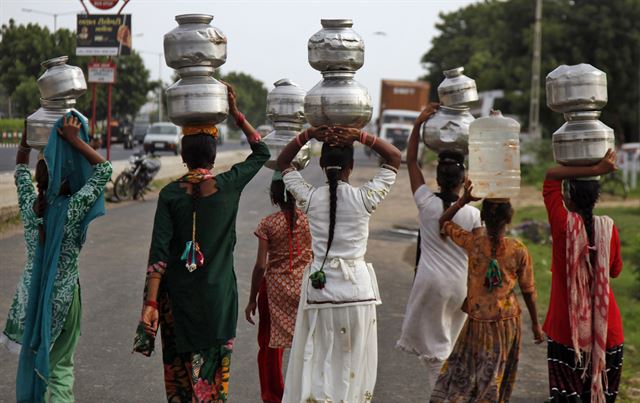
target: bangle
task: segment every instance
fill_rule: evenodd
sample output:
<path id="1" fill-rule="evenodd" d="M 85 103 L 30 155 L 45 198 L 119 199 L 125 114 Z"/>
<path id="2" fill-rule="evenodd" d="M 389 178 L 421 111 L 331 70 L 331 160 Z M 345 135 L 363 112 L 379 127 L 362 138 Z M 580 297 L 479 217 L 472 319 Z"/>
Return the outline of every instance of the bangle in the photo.
<path id="1" fill-rule="evenodd" d="M 299 134 L 295 137 L 296 144 L 300 147 L 304 146 L 303 145 L 301 141 L 300 136 L 303 134 L 301 133 Z"/>
<path id="2" fill-rule="evenodd" d="M 234 117 L 236 125 L 241 128 L 245 121 L 245 116 L 240 112 L 238 112 Z"/>
<path id="3" fill-rule="evenodd" d="M 305 143 L 309 141 L 309 130 L 307 129 L 305 129 L 304 133 L 303 131 L 305 142 Z"/>
<path id="4" fill-rule="evenodd" d="M 157 301 L 150 300 L 146 300 L 144 303 L 144 306 L 149 306 L 155 308 L 157 311 L 158 309 L 158 305 Z"/>
<path id="5" fill-rule="evenodd" d="M 373 140 L 370 146 L 368 147 L 373 147 L 375 144 L 377 140 L 377 136 L 372 136 Z"/>

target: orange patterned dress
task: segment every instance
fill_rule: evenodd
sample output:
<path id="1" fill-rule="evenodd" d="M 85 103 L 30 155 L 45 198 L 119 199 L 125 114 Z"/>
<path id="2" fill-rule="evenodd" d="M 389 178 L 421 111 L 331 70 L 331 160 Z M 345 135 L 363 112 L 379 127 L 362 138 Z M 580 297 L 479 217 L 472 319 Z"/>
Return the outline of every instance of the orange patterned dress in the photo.
<path id="1" fill-rule="evenodd" d="M 261 239 L 268 241 L 268 266 L 265 273 L 269 310 L 271 318 L 271 333 L 269 347 L 274 348 L 290 348 L 292 342 L 300 294 L 303 273 L 312 260 L 311 238 L 307 216 L 301 211 L 296 209 L 296 222 L 292 232 L 288 214 L 280 211 L 263 218 L 254 234 Z"/>

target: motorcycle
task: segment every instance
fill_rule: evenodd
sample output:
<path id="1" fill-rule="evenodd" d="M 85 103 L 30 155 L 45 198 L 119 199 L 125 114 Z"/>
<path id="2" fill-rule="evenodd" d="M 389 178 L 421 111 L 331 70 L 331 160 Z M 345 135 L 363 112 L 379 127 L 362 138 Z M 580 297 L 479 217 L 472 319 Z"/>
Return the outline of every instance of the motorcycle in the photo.
<path id="1" fill-rule="evenodd" d="M 130 167 L 119 174 L 114 183 L 114 196 L 120 201 L 128 200 L 132 199 L 136 200 L 140 199 L 144 200 L 144 194 L 149 190 L 148 186 L 161 168 L 161 163 L 159 159 L 148 155 L 143 152 L 139 152 L 132 155 L 129 159 Z"/>

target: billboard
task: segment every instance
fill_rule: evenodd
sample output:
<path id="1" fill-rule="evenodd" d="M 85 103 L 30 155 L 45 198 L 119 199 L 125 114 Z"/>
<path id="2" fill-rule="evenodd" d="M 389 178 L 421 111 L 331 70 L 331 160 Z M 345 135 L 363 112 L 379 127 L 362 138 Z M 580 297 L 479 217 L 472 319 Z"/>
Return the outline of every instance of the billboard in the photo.
<path id="1" fill-rule="evenodd" d="M 132 44 L 131 25 L 131 14 L 99 14 L 93 15 L 79 14 L 77 17 L 77 33 L 76 56 L 113 56 L 130 55 Z"/>
<path id="2" fill-rule="evenodd" d="M 90 0 L 90 3 L 95 7 L 100 9 L 105 10 L 112 8 L 118 3 L 118 0 Z"/>

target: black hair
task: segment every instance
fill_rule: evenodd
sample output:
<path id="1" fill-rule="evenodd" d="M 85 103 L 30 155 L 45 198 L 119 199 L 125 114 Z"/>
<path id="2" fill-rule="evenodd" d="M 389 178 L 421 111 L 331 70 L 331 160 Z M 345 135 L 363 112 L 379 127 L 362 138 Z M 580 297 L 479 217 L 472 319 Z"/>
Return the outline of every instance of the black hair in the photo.
<path id="1" fill-rule="evenodd" d="M 193 135 L 183 136 L 182 141 L 181 155 L 183 160 L 189 169 L 205 168 L 208 169 L 214 164 L 216 158 L 217 146 L 217 142 L 215 138 L 208 134 L 197 134 Z"/>
<path id="2" fill-rule="evenodd" d="M 324 259 L 326 261 L 334 236 L 336 220 L 337 200 L 337 190 L 338 182 L 344 169 L 350 169 L 353 165 L 353 157 L 354 153 L 353 146 L 333 146 L 323 143 L 320 159 L 320 165 L 325 171 L 329 186 L 330 196 L 330 214 L 329 229 L 326 253 Z"/>
<path id="3" fill-rule="evenodd" d="M 272 204 L 277 206 L 286 214 L 289 221 L 290 231 L 292 237 L 295 229 L 295 224 L 297 219 L 296 214 L 296 201 L 294 197 L 290 192 L 286 190 L 284 182 L 281 180 L 275 180 L 271 182 L 270 189 L 270 195 Z"/>
<path id="4" fill-rule="evenodd" d="M 443 206 L 444 210 L 448 209 L 452 204 L 458 200 L 459 196 L 455 189 L 459 187 L 464 181 L 465 176 L 464 157 L 462 154 L 450 151 L 445 151 L 439 154 L 437 170 L 437 183 L 440 188 L 440 192 L 435 194 L 443 201 Z"/>
<path id="5" fill-rule="evenodd" d="M 49 179 L 48 170 L 46 163 L 44 159 L 40 159 L 36 164 L 35 173 L 35 178 L 38 191 L 38 194 L 33 207 L 36 217 L 43 218 L 47 207 L 46 192 L 47 192 Z M 38 228 L 39 232 L 39 238 L 41 243 L 44 243 L 45 239 L 45 229 L 43 224 L 39 224 Z"/>
<path id="6" fill-rule="evenodd" d="M 589 244 L 591 247 L 595 246 L 595 232 L 593 218 L 593 210 L 599 198 L 600 192 L 600 183 L 596 180 L 568 180 L 568 187 L 569 199 L 572 201 L 576 211 L 582 218 L 587 235 Z M 593 265 L 597 257 L 597 251 L 590 248 L 590 260 Z"/>
<path id="7" fill-rule="evenodd" d="M 492 248 L 492 258 L 495 260 L 500 239 L 500 234 L 506 225 L 507 225 L 511 222 L 514 212 L 510 202 L 496 202 L 486 198 L 482 203 L 481 216 L 482 221 L 485 223 L 486 230 L 491 242 Z"/>

